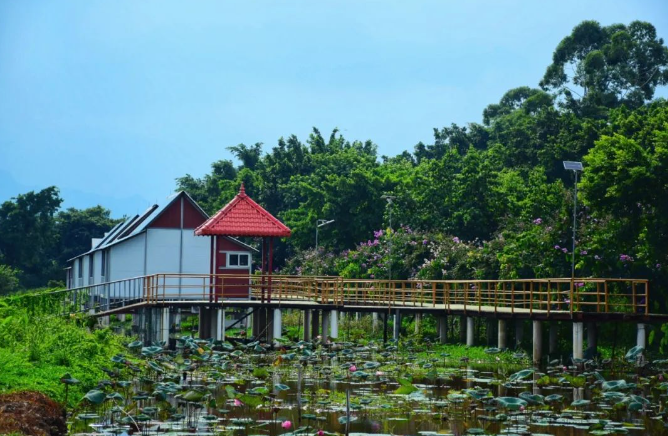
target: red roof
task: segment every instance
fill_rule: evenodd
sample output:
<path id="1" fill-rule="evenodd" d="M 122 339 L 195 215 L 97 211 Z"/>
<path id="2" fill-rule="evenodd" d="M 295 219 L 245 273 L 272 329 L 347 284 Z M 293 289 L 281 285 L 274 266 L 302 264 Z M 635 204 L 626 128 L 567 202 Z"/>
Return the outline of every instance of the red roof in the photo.
<path id="1" fill-rule="evenodd" d="M 199 236 L 211 235 L 265 237 L 287 237 L 291 236 L 291 230 L 245 194 L 244 184 L 242 183 L 239 193 L 223 208 L 196 229 L 195 234 Z"/>

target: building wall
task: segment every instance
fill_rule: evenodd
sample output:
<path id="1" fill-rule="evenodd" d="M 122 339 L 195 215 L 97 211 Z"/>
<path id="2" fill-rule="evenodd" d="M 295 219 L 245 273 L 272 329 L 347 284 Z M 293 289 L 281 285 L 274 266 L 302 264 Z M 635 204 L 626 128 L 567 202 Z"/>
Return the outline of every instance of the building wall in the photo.
<path id="1" fill-rule="evenodd" d="M 146 234 L 141 234 L 132 238 L 110 247 L 109 250 L 109 277 L 106 281 L 112 281 L 145 275 L 145 250 Z"/>
<path id="2" fill-rule="evenodd" d="M 147 234 L 148 239 L 147 246 L 147 263 L 146 274 L 169 273 L 179 273 L 179 262 L 180 254 L 179 252 L 181 233 L 180 229 L 148 229 Z"/>

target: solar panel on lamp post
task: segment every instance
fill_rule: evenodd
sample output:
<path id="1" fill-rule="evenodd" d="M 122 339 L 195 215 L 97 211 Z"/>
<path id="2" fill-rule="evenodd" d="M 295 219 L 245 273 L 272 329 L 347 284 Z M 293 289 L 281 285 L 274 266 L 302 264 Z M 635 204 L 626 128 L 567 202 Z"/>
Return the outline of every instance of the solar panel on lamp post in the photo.
<path id="1" fill-rule="evenodd" d="M 567 170 L 573 171 L 575 177 L 574 192 L 573 226 L 572 252 L 571 278 L 574 279 L 575 277 L 575 253 L 577 221 L 576 215 L 577 211 L 577 192 L 578 172 L 583 171 L 583 166 L 581 162 L 571 161 L 563 161 L 564 168 Z"/>
<path id="2" fill-rule="evenodd" d="M 319 228 L 332 223 L 336 220 L 334 220 L 318 219 L 316 223 L 316 237 L 315 244 L 316 256 L 320 257 L 319 256 L 318 248 L 319 236 Z M 318 270 L 316 275 L 319 275 L 319 262 L 318 265 Z"/>

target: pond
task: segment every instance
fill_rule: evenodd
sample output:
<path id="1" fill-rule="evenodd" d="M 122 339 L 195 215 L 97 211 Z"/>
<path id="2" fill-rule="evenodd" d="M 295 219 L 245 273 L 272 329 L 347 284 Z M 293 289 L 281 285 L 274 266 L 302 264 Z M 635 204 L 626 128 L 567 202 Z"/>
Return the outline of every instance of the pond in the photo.
<path id="1" fill-rule="evenodd" d="M 498 357 L 499 350 L 489 349 L 488 359 L 472 360 L 465 356 L 451 356 L 434 350 L 430 345 L 350 343 L 323 346 L 305 342 L 285 342 L 275 351 L 258 343 L 234 344 L 182 337 L 173 351 L 158 343 L 146 347 L 139 342 L 130 343 L 127 354 L 115 356 L 106 372 L 110 377 L 100 382 L 99 388 L 88 393 L 77 410 L 72 411 L 71 426 L 73 434 L 212 435 L 281 435 L 376 434 L 411 435 L 449 434 L 597 435 L 616 434 L 668 436 L 666 413 L 668 382 L 664 381 L 668 361 L 660 360 L 649 362 L 642 358 L 642 350 L 630 350 L 626 361 L 614 362 L 583 361 L 569 367 L 556 360 L 544 368 L 531 368 L 525 355 L 505 352 L 503 362 Z"/>

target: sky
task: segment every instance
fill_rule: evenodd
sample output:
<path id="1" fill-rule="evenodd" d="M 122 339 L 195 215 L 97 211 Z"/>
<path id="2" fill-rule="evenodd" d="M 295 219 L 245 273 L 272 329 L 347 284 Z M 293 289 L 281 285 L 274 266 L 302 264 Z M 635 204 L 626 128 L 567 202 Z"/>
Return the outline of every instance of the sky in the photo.
<path id="1" fill-rule="evenodd" d="M 0 202 L 26 191 L 58 185 L 66 207 L 88 207 L 100 204 L 111 209 L 114 217 L 137 213 L 175 191 L 175 178 L 188 174 L 201 178 L 216 160 L 233 158 L 225 147 L 263 142 L 267 151 L 280 137 L 295 134 L 304 141 L 314 126 L 327 135 L 337 126 L 348 140 L 374 140 L 381 155 L 396 155 L 419 142 L 432 142 L 433 128 L 480 121 L 484 107 L 499 100 L 507 90 L 520 86 L 537 86 L 559 41 L 581 21 L 592 18 L 606 25 L 645 19 L 656 26 L 659 36 L 668 39 L 668 3 L 664 0 L 627 1 L 605 0 L 514 1 L 276 0 L 241 1 L 121 0 L 4 0 L 0 2 Z M 657 95 L 668 96 L 664 88 Z"/>

